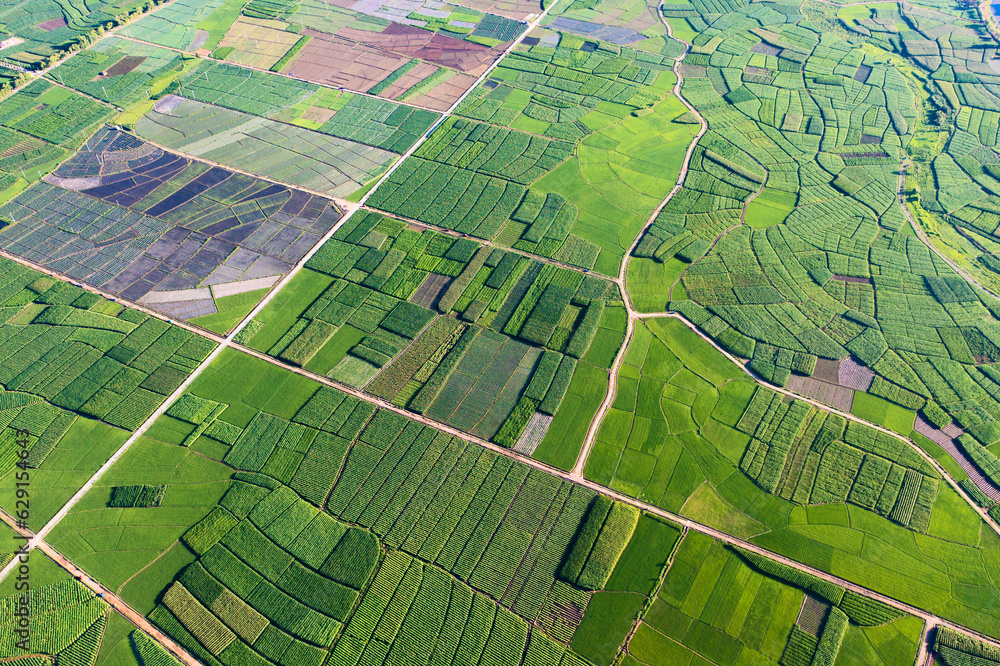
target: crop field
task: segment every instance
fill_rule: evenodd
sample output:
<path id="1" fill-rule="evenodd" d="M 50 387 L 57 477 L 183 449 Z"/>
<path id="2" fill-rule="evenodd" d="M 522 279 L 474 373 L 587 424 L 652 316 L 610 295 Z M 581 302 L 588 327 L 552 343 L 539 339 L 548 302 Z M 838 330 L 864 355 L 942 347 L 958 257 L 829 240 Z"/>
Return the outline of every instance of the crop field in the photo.
<path id="1" fill-rule="evenodd" d="M 285 73 L 298 79 L 392 99 L 406 100 L 425 108 L 445 110 L 474 84 L 476 77 L 501 56 L 505 47 L 525 29 L 520 20 L 441 2 L 399 0 L 385 3 L 366 2 L 338 5 L 316 0 L 290 4 L 250 3 L 242 10 L 217 1 L 201 7 L 182 5 L 168 12 L 144 19 L 124 33 L 128 36 L 169 47 L 189 50 L 210 47 L 213 56 L 239 65 Z"/>
<path id="2" fill-rule="evenodd" d="M 155 104 L 152 110 L 136 123 L 135 131 L 140 136 L 159 145 L 202 159 L 252 172 L 265 177 L 332 196 L 347 196 L 381 174 L 396 157 L 394 153 L 306 129 L 258 118 L 251 115 L 181 98 L 167 97 Z"/>
<path id="3" fill-rule="evenodd" d="M 0 251 L 52 274 L 0 259 L 0 509 L 17 519 L 21 457 L 31 473 L 29 529 L 48 527 L 43 540 L 105 587 L 103 600 L 79 585 L 59 562 L 34 551 L 30 595 L 18 600 L 15 576 L 0 580 L 0 661 L 27 666 L 175 666 L 181 662 L 112 607 L 121 599 L 206 666 L 744 666 L 905 666 L 926 650 L 942 666 L 1000 665 L 1000 410 L 1000 111 L 1000 36 L 986 10 L 952 0 L 854 5 L 706 0 L 38 0 L 0 4 Z M 16 644 L 20 601 L 32 609 L 30 650 Z M 15 530 L 0 524 L 0 565 L 14 565 Z M 915 617 L 873 600 L 875 592 L 920 609 Z"/>
<path id="4" fill-rule="evenodd" d="M 28 464 L 35 468 L 31 476 L 38 496 L 33 498 L 30 525 L 34 530 L 43 525 L 126 438 L 130 430 L 136 429 L 209 353 L 214 345 L 182 330 L 4 259 L 0 265 L 3 274 L 1 294 L 4 324 L 0 329 L 2 365 L 0 403 L 4 428 L 0 433 L 0 474 L 5 482 L 0 495 L 1 504 L 12 512 L 16 493 L 14 480 L 22 440 L 27 438 Z"/>
<path id="5" fill-rule="evenodd" d="M 97 657 L 107 623 L 109 608 L 106 602 L 82 584 L 65 576 L 64 579 L 23 592 L 18 592 L 0 599 L 4 620 L 0 625 L 0 655 L 8 659 L 26 654 L 47 655 L 65 663 L 92 664 Z M 14 632 L 20 626 L 14 614 L 23 593 L 26 597 L 27 605 L 33 625 L 27 641 L 27 651 L 17 648 L 15 643 L 23 639 Z M 34 663 L 52 663 L 49 659 L 39 660 Z M 13 661 L 28 663 L 24 658 Z"/>
<path id="6" fill-rule="evenodd" d="M 246 314 L 272 285 L 300 259 L 340 217 L 339 209 L 329 200 L 175 155 L 115 129 L 104 128 L 75 156 L 63 164 L 43 183 L 37 183 L 0 209 L 0 214 L 14 223 L 0 230 L 0 240 L 8 251 L 167 314 L 225 332 Z M 211 317 L 225 310 L 231 313 L 224 317 Z M 239 304 L 225 302 L 240 296 Z"/>
<path id="7" fill-rule="evenodd" d="M 62 160 L 69 156 L 70 150 L 78 148 L 100 123 L 112 115 L 112 110 L 74 92 L 54 86 L 38 79 L 0 102 L 0 201 L 5 201 L 53 169 Z"/>
<path id="8" fill-rule="evenodd" d="M 232 0 L 178 0 L 148 16 L 144 17 L 119 32 L 123 36 L 171 48 L 189 51 L 196 51 L 202 48 L 215 48 L 207 42 L 213 36 L 216 44 L 224 33 L 215 36 L 206 28 L 215 23 L 226 12 L 227 6 L 234 4 Z"/>
<path id="9" fill-rule="evenodd" d="M 913 662 L 921 634 L 922 622 L 872 600 L 865 599 L 834 585 L 787 567 L 730 548 L 700 533 L 687 533 L 655 599 L 629 643 L 626 664 L 644 663 L 650 666 L 696 663 L 699 658 L 718 664 L 743 663 L 797 665 L 844 663 L 904 666 Z"/>
<path id="10" fill-rule="evenodd" d="M 80 52 L 59 65 L 48 74 L 51 79 L 104 101 L 126 107 L 147 100 L 164 89 L 184 71 L 197 65 L 197 60 L 167 49 L 110 36 L 85 51 Z"/>
<path id="11" fill-rule="evenodd" d="M 760 387 L 678 321 L 659 318 L 637 326 L 619 375 L 616 401 L 602 423 L 585 471 L 587 478 L 759 544 L 793 558 L 920 603 L 953 598 L 949 579 L 927 576 L 919 585 L 896 574 L 900 567 L 885 562 L 906 560 L 908 569 L 942 567 L 949 542 L 966 544 L 951 551 L 953 556 L 979 566 L 1000 543 L 980 531 L 980 520 L 939 477 L 933 468 L 908 445 L 885 434 Z M 893 554 L 888 560 L 861 548 L 862 541 L 878 537 Z M 925 533 L 936 545 L 930 551 L 906 546 L 906 534 Z M 981 611 L 957 602 L 954 612 L 962 622 L 971 622 Z"/>
<path id="12" fill-rule="evenodd" d="M 193 100 L 294 124 L 339 138 L 402 154 L 428 129 L 438 116 L 434 112 L 402 106 L 386 101 L 322 87 L 302 81 L 244 69 L 223 63 L 204 63 L 176 83 L 177 93 Z"/>
<path id="13" fill-rule="evenodd" d="M 587 368 L 609 368 L 623 336 L 605 325 L 606 303 L 616 296 L 611 282 L 535 261 L 523 256 L 428 230 L 421 231 L 393 219 L 365 211 L 350 218 L 306 265 L 308 271 L 295 278 L 303 295 L 292 302 L 277 299 L 261 313 L 244 341 L 256 350 L 364 390 L 402 407 L 510 447 L 517 445 L 533 414 L 556 415 L 575 376 Z M 544 439 L 549 421 L 541 416 L 521 446 L 530 452 Z"/>
<path id="14" fill-rule="evenodd" d="M 372 206 L 609 275 L 616 273 L 620 259 L 645 220 L 677 180 L 682 153 L 695 130 L 693 125 L 677 122 L 684 114 L 684 107 L 668 93 L 674 81 L 670 68 L 674 57 L 646 54 L 603 42 L 598 50 L 585 51 L 583 39 L 555 34 L 557 46 L 519 46 L 457 110 L 468 118 L 493 124 L 459 120 L 443 123 L 417 151 L 370 200 Z M 408 196 L 418 186 L 427 194 L 417 199 Z M 472 210 L 461 204 L 476 197 Z"/>
<path id="15" fill-rule="evenodd" d="M 543 22 L 549 28 L 571 33 L 590 40 L 600 40 L 652 53 L 671 53 L 677 44 L 666 36 L 666 29 L 659 16 L 656 3 L 645 0 L 599 0 L 592 3 L 586 2 L 557 3 Z"/>
<path id="16" fill-rule="evenodd" d="M 326 659 L 393 663 L 394 655 L 441 651 L 442 663 L 468 663 L 481 655 L 500 665 L 528 650 L 537 664 L 584 664 L 567 646 L 598 662 L 615 654 L 635 616 L 654 592 L 679 529 L 585 489 L 245 355 L 227 350 L 194 383 L 73 511 L 51 538 L 90 573 L 112 588 L 126 582 L 121 595 L 203 661 L 225 663 L 234 653 L 267 662 L 317 663 Z M 125 513 L 106 504 L 122 483 L 138 487 L 156 480 L 166 486 L 162 506 Z M 575 638 L 580 622 L 605 623 L 612 624 Z M 77 552 L 100 543 L 106 550 L 88 555 Z M 125 529 L 117 541 L 97 537 Z M 235 373 L 247 380 L 236 384 L 226 379 Z M 366 658 L 366 644 L 382 650 Z M 588 607 L 595 598 L 593 620 Z"/>
<path id="17" fill-rule="evenodd" d="M 102 31 L 110 22 L 112 26 L 122 23 L 126 16 L 141 12 L 147 7 L 145 0 L 99 0 L 92 2 L 63 3 L 56 0 L 9 0 L 0 7 L 0 22 L 3 26 L 3 42 L 0 46 L 0 56 L 9 62 L 28 69 L 44 65 L 49 57 L 58 56 L 72 43 L 79 39 L 96 36 L 98 30 Z"/>

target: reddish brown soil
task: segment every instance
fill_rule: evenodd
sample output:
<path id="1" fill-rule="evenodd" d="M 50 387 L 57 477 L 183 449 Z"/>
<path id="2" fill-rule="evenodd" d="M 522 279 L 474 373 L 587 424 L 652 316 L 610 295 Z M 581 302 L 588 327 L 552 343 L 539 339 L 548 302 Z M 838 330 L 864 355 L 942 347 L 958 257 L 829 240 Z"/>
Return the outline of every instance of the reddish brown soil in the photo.
<path id="1" fill-rule="evenodd" d="M 129 73 L 143 63 L 147 57 L 144 56 L 125 56 L 108 69 L 107 69 L 103 75 L 97 78 L 104 79 L 123 75 Z"/>
<path id="2" fill-rule="evenodd" d="M 443 36 L 420 28 L 392 23 L 380 33 L 374 33 L 348 28 L 338 30 L 338 36 L 412 58 L 417 58 L 476 76 L 481 74 L 503 53 L 501 51 L 451 37 Z"/>
<path id="3" fill-rule="evenodd" d="M 37 27 L 42 30 L 49 32 L 59 28 L 67 25 L 66 19 L 61 17 L 59 18 L 52 19 L 39 24 Z"/>

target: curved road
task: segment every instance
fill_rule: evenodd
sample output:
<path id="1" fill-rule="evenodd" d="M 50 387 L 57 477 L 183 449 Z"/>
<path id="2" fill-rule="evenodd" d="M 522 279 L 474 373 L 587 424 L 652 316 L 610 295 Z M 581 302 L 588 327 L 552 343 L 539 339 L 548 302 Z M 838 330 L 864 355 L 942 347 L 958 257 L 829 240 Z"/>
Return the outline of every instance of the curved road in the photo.
<path id="1" fill-rule="evenodd" d="M 633 252 L 643 236 L 672 198 L 680 191 L 685 181 L 694 149 L 708 128 L 706 120 L 682 95 L 681 90 L 683 79 L 680 68 L 684 59 L 690 51 L 692 45 L 673 36 L 671 27 L 658 8 L 657 12 L 666 27 L 668 36 L 684 45 L 684 51 L 673 63 L 673 70 L 676 80 L 672 92 L 699 121 L 700 129 L 691 142 L 683 160 L 676 184 L 651 214 L 627 250 L 620 267 L 617 282 L 621 291 L 627 314 L 627 328 L 621 347 L 609 371 L 609 386 L 604 400 L 590 423 L 586 436 L 570 476 L 575 479 L 583 479 L 585 467 L 601 424 L 616 398 L 618 373 L 633 335 L 638 314 L 633 307 L 626 284 L 628 264 Z"/>

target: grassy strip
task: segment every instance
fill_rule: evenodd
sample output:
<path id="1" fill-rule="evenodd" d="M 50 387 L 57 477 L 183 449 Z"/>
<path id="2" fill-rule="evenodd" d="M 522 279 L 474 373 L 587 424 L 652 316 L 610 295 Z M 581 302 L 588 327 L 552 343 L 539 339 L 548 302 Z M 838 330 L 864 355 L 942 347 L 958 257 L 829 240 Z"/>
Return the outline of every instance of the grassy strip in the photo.
<path id="1" fill-rule="evenodd" d="M 291 61 L 306 45 L 310 40 L 312 36 L 302 36 L 269 70 L 276 72 L 281 72 Z"/>
<path id="2" fill-rule="evenodd" d="M 409 62 L 394 71 L 381 81 L 368 90 L 368 94 L 377 95 L 381 93 L 415 67 L 420 62 L 417 60 L 410 60 Z"/>
<path id="3" fill-rule="evenodd" d="M 512 412 L 494 438 L 494 442 L 511 449 L 515 445 L 525 427 L 537 408 L 538 402 L 526 396 L 522 396 Z"/>
<path id="4" fill-rule="evenodd" d="M 825 581 L 781 563 L 735 546 L 734 550 L 745 560 L 755 568 L 763 573 L 787 582 L 829 602 L 834 605 L 839 605 L 844 596 L 845 590 L 839 585 Z"/>

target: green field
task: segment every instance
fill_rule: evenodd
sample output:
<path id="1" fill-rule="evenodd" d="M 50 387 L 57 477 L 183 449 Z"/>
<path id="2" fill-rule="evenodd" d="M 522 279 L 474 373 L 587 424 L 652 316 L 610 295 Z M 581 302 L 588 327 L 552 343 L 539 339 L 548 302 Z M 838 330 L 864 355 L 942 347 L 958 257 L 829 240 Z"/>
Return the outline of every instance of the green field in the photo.
<path id="1" fill-rule="evenodd" d="M 0 509 L 38 531 L 65 510 L 44 540 L 208 666 L 908 666 L 924 646 L 941 666 L 1000 666 L 1000 494 L 1000 226 L 1000 47 L 991 16 L 956 0 L 841 5 L 702 0 L 611 0 L 337 3 L 326 0 L 89 0 L 0 0 L 0 231 L 7 250 L 52 276 L 0 258 Z M 0 581 L 0 663 L 22 666 L 176 666 L 179 661 L 40 551 L 31 553 L 30 592 L 12 575 Z M 872 591 L 934 615 L 933 626 L 873 599 Z M 0 566 L 9 563 L 20 541 L 1 525 Z M 19 644 L 18 605 L 31 609 L 29 645 Z M 254 291 L 232 295 L 234 280 L 255 280 Z M 851 589 L 805 572 L 806 567 L 852 583 Z M 96 480 L 93 475 L 127 443 L 130 448 Z M 226 349 L 212 342 L 242 326 Z"/>
<path id="2" fill-rule="evenodd" d="M 729 664 L 766 664 L 809 663 L 814 650 L 823 649 L 833 628 L 832 615 L 839 612 L 844 617 L 839 639 L 833 646 L 829 664 L 912 664 L 923 626 L 919 619 L 876 606 L 877 612 L 891 612 L 874 620 L 870 609 L 860 612 L 840 587 L 827 585 L 806 576 L 793 581 L 784 578 L 775 571 L 764 572 L 721 543 L 691 531 L 685 537 L 654 601 L 628 645 L 628 655 L 651 666 L 700 663 Z M 800 613 L 804 598 L 811 596 L 814 611 Z M 832 595 L 833 599 L 821 597 L 817 593 Z"/>

